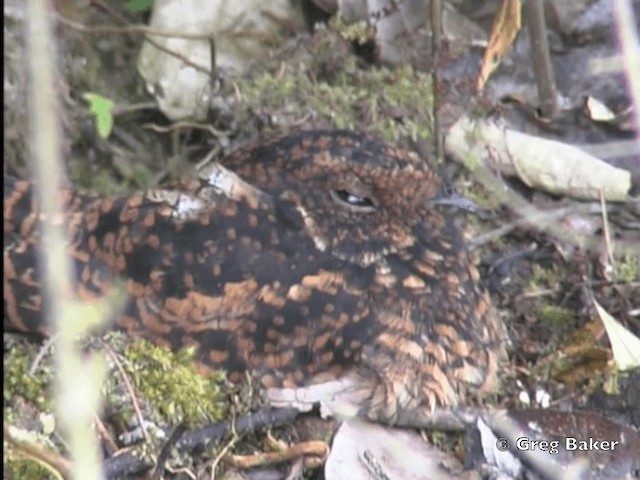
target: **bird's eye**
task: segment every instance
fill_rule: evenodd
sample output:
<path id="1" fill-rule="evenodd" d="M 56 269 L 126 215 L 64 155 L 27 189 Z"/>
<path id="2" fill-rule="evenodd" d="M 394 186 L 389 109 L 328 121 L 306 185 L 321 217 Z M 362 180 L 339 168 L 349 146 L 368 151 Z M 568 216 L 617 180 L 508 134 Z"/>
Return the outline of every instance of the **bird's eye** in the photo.
<path id="1" fill-rule="evenodd" d="M 372 211 L 375 209 L 375 205 L 371 199 L 350 192 L 345 190 L 335 190 L 331 192 L 333 198 L 339 202 L 353 208 L 366 211 Z"/>

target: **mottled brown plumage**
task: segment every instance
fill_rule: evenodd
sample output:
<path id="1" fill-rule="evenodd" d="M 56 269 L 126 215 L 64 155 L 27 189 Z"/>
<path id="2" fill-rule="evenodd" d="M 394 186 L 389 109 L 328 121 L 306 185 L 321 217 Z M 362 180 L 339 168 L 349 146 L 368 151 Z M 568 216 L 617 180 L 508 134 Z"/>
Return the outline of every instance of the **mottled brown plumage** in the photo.
<path id="1" fill-rule="evenodd" d="M 425 162 L 412 153 L 390 147 L 359 134 L 340 131 L 306 131 L 240 150 L 199 174 L 199 178 L 173 190 L 153 190 L 124 197 L 103 199 L 69 190 L 64 191 L 71 254 L 76 265 L 77 293 L 86 300 L 102 297 L 117 277 L 125 278 L 130 299 L 115 327 L 173 349 L 195 345 L 202 365 L 226 368 L 235 381 L 248 369 L 266 387 L 291 387 L 311 384 L 355 374 L 369 391 L 362 399 L 361 411 L 373 419 L 393 423 L 402 411 L 457 406 L 475 392 L 487 389 L 494 378 L 497 359 L 502 355 L 502 328 L 478 283 L 478 274 L 465 247 L 463 235 L 453 222 L 452 210 L 435 204 L 441 184 Z M 41 244 L 38 208 L 29 183 L 5 177 L 4 267 L 5 321 L 18 331 L 50 333 L 42 320 L 40 284 L 35 249 Z"/>

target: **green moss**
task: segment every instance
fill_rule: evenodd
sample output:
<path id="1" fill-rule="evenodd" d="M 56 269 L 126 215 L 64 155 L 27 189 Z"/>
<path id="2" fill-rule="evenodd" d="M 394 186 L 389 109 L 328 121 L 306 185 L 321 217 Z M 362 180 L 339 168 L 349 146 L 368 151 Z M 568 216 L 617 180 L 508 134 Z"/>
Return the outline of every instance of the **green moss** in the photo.
<path id="1" fill-rule="evenodd" d="M 155 435 L 163 429 L 180 424 L 190 427 L 195 425 L 218 421 L 226 416 L 228 398 L 225 376 L 221 371 L 203 376 L 196 370 L 192 352 L 184 350 L 175 354 L 167 349 L 154 346 L 143 340 L 133 340 L 118 332 L 105 336 L 110 349 L 114 352 L 132 385 L 144 419 L 150 422 L 151 445 L 142 446 L 141 455 L 147 447 L 153 452 L 158 443 L 166 441 L 166 435 L 162 437 Z M 54 365 L 50 355 L 44 357 L 32 377 L 28 372 L 40 348 L 35 345 L 18 342 L 4 353 L 4 421 L 34 436 L 36 443 L 57 452 L 60 447 L 57 441 L 55 422 L 51 428 L 45 427 L 46 412 L 52 412 L 54 403 L 50 386 L 54 381 Z M 130 393 L 124 386 L 123 377 L 112 364 L 112 370 L 103 388 L 105 394 L 104 411 L 116 431 L 129 431 L 131 427 L 130 420 L 135 416 Z M 33 460 L 23 458 L 17 449 L 9 448 L 5 442 L 5 472 L 11 472 L 7 478 L 53 478 L 52 473 Z M 93 340 L 87 343 L 102 350 L 101 343 Z"/>
<path id="2" fill-rule="evenodd" d="M 474 156 L 470 154 L 467 154 L 463 160 L 463 164 L 469 171 L 474 172 L 478 167 L 479 169 L 480 164 L 479 160 Z"/>
<path id="3" fill-rule="evenodd" d="M 639 280 L 640 278 L 640 257 L 629 257 L 617 265 L 617 269 L 618 277 L 621 282 L 630 284 Z"/>
<path id="4" fill-rule="evenodd" d="M 562 288 L 562 284 L 566 278 L 567 272 L 555 264 L 549 268 L 545 268 L 537 264 L 532 264 L 532 273 L 529 287 L 532 291 L 541 290 L 549 290 L 560 291 Z"/>
<path id="5" fill-rule="evenodd" d="M 5 480 L 35 480 L 58 479 L 63 479 L 62 475 L 56 474 L 50 469 L 38 462 L 30 459 L 12 458 L 10 452 L 5 452 L 5 460 L 3 463 L 3 476 Z"/>
<path id="6" fill-rule="evenodd" d="M 431 79 L 427 74 L 416 72 L 409 66 L 393 69 L 359 66 L 357 57 L 338 53 L 348 48 L 341 44 L 340 35 L 333 31 L 327 30 L 317 34 L 305 58 L 298 60 L 293 55 L 291 60 L 279 66 L 273 71 L 268 71 L 252 78 L 243 77 L 234 79 L 233 86 L 240 94 L 242 101 L 237 107 L 238 125 L 251 124 L 256 116 L 269 115 L 274 131 L 280 131 L 282 125 L 296 125 L 309 118 L 313 119 L 313 124 L 330 125 L 334 128 L 362 130 L 376 135 L 389 142 L 396 142 L 400 139 L 428 141 L 431 134 Z"/>
<path id="7" fill-rule="evenodd" d="M 537 316 L 541 322 L 555 332 L 568 332 L 572 330 L 575 325 L 576 319 L 574 312 L 554 305 L 541 305 L 537 311 Z"/>
<path id="8" fill-rule="evenodd" d="M 375 38 L 375 28 L 368 22 L 362 21 L 351 23 L 346 23 L 340 15 L 335 15 L 330 21 L 330 27 L 341 35 L 345 40 L 357 42 L 358 44 L 362 45 Z"/>
<path id="9" fill-rule="evenodd" d="M 48 387 L 53 383 L 53 375 L 49 363 L 41 362 L 32 375 L 29 371 L 39 351 L 39 347 L 28 344 L 19 344 L 5 352 L 4 360 L 3 398 L 5 407 L 11 404 L 11 400 L 16 397 L 21 397 L 36 406 L 39 410 L 52 411 L 52 406 L 51 398 L 47 394 Z"/>
<path id="10" fill-rule="evenodd" d="M 620 388 L 620 380 L 625 376 L 621 372 L 614 368 L 610 370 L 608 375 L 605 379 L 602 384 L 602 389 L 606 394 L 611 395 L 618 395 L 621 393 Z"/>
<path id="11" fill-rule="evenodd" d="M 185 423 L 189 425 L 218 420 L 226 415 L 226 396 L 223 390 L 226 380 L 223 372 L 215 372 L 208 375 L 202 375 L 196 369 L 193 352 L 185 350 L 175 353 L 168 349 L 155 346 L 145 340 L 135 340 L 124 347 L 122 366 L 131 379 L 140 398 L 147 402 L 167 423 L 174 425 Z"/>

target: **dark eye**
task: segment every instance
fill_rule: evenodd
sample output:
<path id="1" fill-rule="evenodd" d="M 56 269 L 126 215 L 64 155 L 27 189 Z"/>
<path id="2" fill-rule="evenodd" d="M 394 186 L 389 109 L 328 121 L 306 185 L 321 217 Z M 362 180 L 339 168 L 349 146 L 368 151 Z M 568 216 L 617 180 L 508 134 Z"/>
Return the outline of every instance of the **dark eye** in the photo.
<path id="1" fill-rule="evenodd" d="M 364 209 L 370 211 L 375 209 L 375 205 L 371 199 L 349 192 L 345 190 L 332 190 L 332 196 L 340 202 L 348 205 L 348 206 L 360 209 Z"/>

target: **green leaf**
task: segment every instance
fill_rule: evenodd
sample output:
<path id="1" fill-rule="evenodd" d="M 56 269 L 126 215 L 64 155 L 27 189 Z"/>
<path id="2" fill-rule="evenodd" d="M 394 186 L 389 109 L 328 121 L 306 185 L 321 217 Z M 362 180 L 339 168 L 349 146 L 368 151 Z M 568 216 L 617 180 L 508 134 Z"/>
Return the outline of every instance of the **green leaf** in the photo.
<path id="1" fill-rule="evenodd" d="M 113 128 L 113 118 L 112 111 L 114 107 L 114 102 L 107 98 L 97 94 L 91 93 L 84 93 L 83 98 L 89 103 L 91 111 L 95 118 L 97 131 L 101 138 L 106 139 L 110 134 Z"/>

